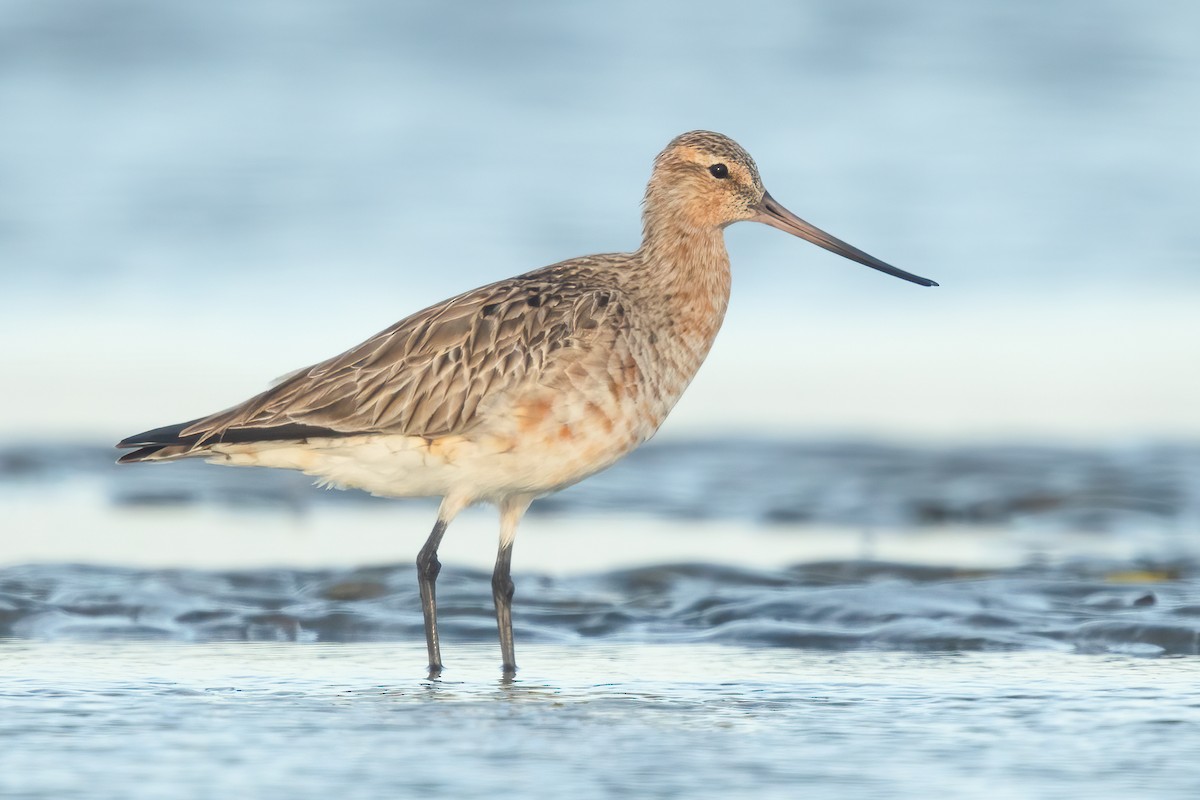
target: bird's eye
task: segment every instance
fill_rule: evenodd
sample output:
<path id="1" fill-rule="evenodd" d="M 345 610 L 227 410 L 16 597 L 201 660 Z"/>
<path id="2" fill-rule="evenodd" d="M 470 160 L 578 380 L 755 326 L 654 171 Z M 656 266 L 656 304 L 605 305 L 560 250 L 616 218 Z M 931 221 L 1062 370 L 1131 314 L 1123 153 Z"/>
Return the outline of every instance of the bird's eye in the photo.
<path id="1" fill-rule="evenodd" d="M 709 171 L 715 178 L 724 179 L 728 177 L 729 173 L 727 166 L 723 163 L 717 163 L 709 167 Z"/>

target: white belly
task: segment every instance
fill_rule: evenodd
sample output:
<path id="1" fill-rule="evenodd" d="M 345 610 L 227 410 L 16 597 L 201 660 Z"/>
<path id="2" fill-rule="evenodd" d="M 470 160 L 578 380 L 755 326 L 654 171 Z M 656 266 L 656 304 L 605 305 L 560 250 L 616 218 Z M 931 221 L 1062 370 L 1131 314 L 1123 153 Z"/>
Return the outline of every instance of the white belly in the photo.
<path id="1" fill-rule="evenodd" d="M 311 440 L 305 443 L 272 442 L 215 446 L 210 462 L 235 466 L 258 466 L 293 469 L 319 478 L 318 485 L 361 489 L 376 495 L 393 497 L 456 496 L 468 502 L 496 501 L 513 494 L 543 495 L 571 485 L 611 465 L 641 442 L 625 436 L 567 436 L 560 427 L 547 437 L 517 439 L 487 434 L 479 437 L 451 436 L 432 439 L 399 435 L 376 434 Z"/>

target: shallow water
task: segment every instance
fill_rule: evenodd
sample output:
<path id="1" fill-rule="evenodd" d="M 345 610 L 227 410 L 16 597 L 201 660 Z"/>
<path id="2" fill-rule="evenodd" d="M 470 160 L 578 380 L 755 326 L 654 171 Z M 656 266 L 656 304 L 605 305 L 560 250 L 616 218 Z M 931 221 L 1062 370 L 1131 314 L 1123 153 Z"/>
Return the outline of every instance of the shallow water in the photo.
<path id="1" fill-rule="evenodd" d="M 550 576 L 518 572 L 515 627 L 519 642 L 594 642 L 621 643 L 710 642 L 775 649 L 936 651 L 1051 650 L 1145 655 L 1200 655 L 1200 565 L 1184 562 L 1117 566 L 1093 562 L 1071 566 L 993 570 L 861 562 L 806 563 L 787 569 L 755 570 L 713 565 L 650 566 L 584 575 Z M 238 571 L 156 570 L 46 565 L 0 568 L 0 636 L 42 640 L 131 640 L 313 642 L 423 642 L 422 621 L 412 566 L 332 570 L 263 569 Z M 450 568 L 439 581 L 440 620 L 449 653 L 460 642 L 492 641 L 495 637 L 489 573 Z"/>
<path id="2" fill-rule="evenodd" d="M 839 442 L 684 442 L 649 446 L 593 480 L 537 503 L 518 536 L 514 567 L 518 587 L 515 624 L 520 642 L 716 642 L 767 647 L 927 651 L 1056 650 L 1164 655 L 1200 655 L 1200 547 L 1195 535 L 1200 502 L 1200 448 L 1182 445 L 1075 448 L 996 446 L 922 448 Z M 303 475 L 281 471 L 220 468 L 194 463 L 116 469 L 110 448 L 28 446 L 0 446 L 0 508 L 11 534 L 0 544 L 0 635 L 43 640 L 151 639 L 201 642 L 226 640 L 335 642 L 420 641 L 422 626 L 412 560 L 434 515 L 430 504 L 379 501 L 361 493 L 314 490 Z M 486 510 L 458 519 L 445 540 L 439 595 L 446 635 L 452 640 L 489 641 L 494 637 L 489 579 L 496 527 Z"/>
<path id="3" fill-rule="evenodd" d="M 486 511 L 464 514 L 446 537 L 439 593 L 446 673 L 436 683 L 424 679 L 425 653 L 412 559 L 433 517 L 433 507 L 312 489 L 301 475 L 190 464 L 119 470 L 101 446 L 0 446 L 0 780 L 0 796 L 24 798 L 391 797 L 761 797 L 765 798 L 1092 797 L 1191 798 L 1200 780 L 1200 555 L 1196 543 L 1198 451 L 1191 445 L 903 447 L 844 442 L 757 442 L 658 444 L 550 502 L 521 526 L 514 566 L 518 680 L 501 683 L 488 579 L 497 521 Z"/>
<path id="4" fill-rule="evenodd" d="M 448 678 L 434 682 L 418 678 L 424 649 L 415 645 L 66 643 L 0 642 L 6 668 L 0 680 L 0 793 L 21 798 L 382 797 L 604 797 L 927 798 L 934 793 L 956 797 L 1192 797 L 1200 778 L 1200 700 L 1194 661 L 1051 653 L 959 654 L 829 653 L 706 645 L 536 645 L 525 648 L 527 666 L 511 685 L 497 680 L 493 646 L 458 647 Z"/>

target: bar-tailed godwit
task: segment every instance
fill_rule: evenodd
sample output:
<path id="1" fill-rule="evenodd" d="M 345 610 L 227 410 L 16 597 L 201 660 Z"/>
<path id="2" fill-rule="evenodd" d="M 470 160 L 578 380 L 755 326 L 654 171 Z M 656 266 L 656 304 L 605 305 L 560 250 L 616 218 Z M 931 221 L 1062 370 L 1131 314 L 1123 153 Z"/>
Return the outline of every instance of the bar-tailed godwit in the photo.
<path id="1" fill-rule="evenodd" d="M 202 457 L 218 464 L 296 469 L 317 477 L 324 484 L 394 497 L 429 496 L 442 498 L 437 520 L 416 560 L 431 676 L 442 670 L 436 615 L 437 550 L 448 525 L 463 508 L 480 501 L 496 504 L 500 514 L 500 538 L 492 585 L 505 673 L 516 671 L 511 623 L 511 552 L 518 523 L 533 499 L 574 484 L 616 462 L 655 433 L 702 364 L 722 323 L 730 292 L 730 264 L 723 238 L 723 228 L 737 221 L 761 221 L 879 271 L 925 286 L 938 284 L 895 268 L 827 234 L 788 211 L 765 191 L 756 165 L 745 150 L 725 135 L 695 130 L 675 138 L 656 158 L 644 200 L 642 245 L 635 252 L 580 257 L 475 289 L 413 314 L 344 353 L 293 374 L 266 391 L 225 411 L 125 438 L 117 447 L 137 449 L 119 459 L 123 463 Z"/>

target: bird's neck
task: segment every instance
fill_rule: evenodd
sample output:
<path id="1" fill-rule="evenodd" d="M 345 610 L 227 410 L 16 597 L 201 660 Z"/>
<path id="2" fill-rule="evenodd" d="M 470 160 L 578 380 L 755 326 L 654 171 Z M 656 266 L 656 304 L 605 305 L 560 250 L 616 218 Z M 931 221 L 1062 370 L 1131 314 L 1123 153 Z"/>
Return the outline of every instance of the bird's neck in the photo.
<path id="1" fill-rule="evenodd" d="M 659 218 L 647 213 L 644 225 L 644 237 L 638 259 L 646 273 L 642 279 L 665 312 L 671 315 L 678 333 L 696 340 L 695 344 L 702 353 L 706 353 L 722 323 L 728 303 L 731 285 L 730 264 L 721 228 L 688 226 L 666 217 Z"/>

